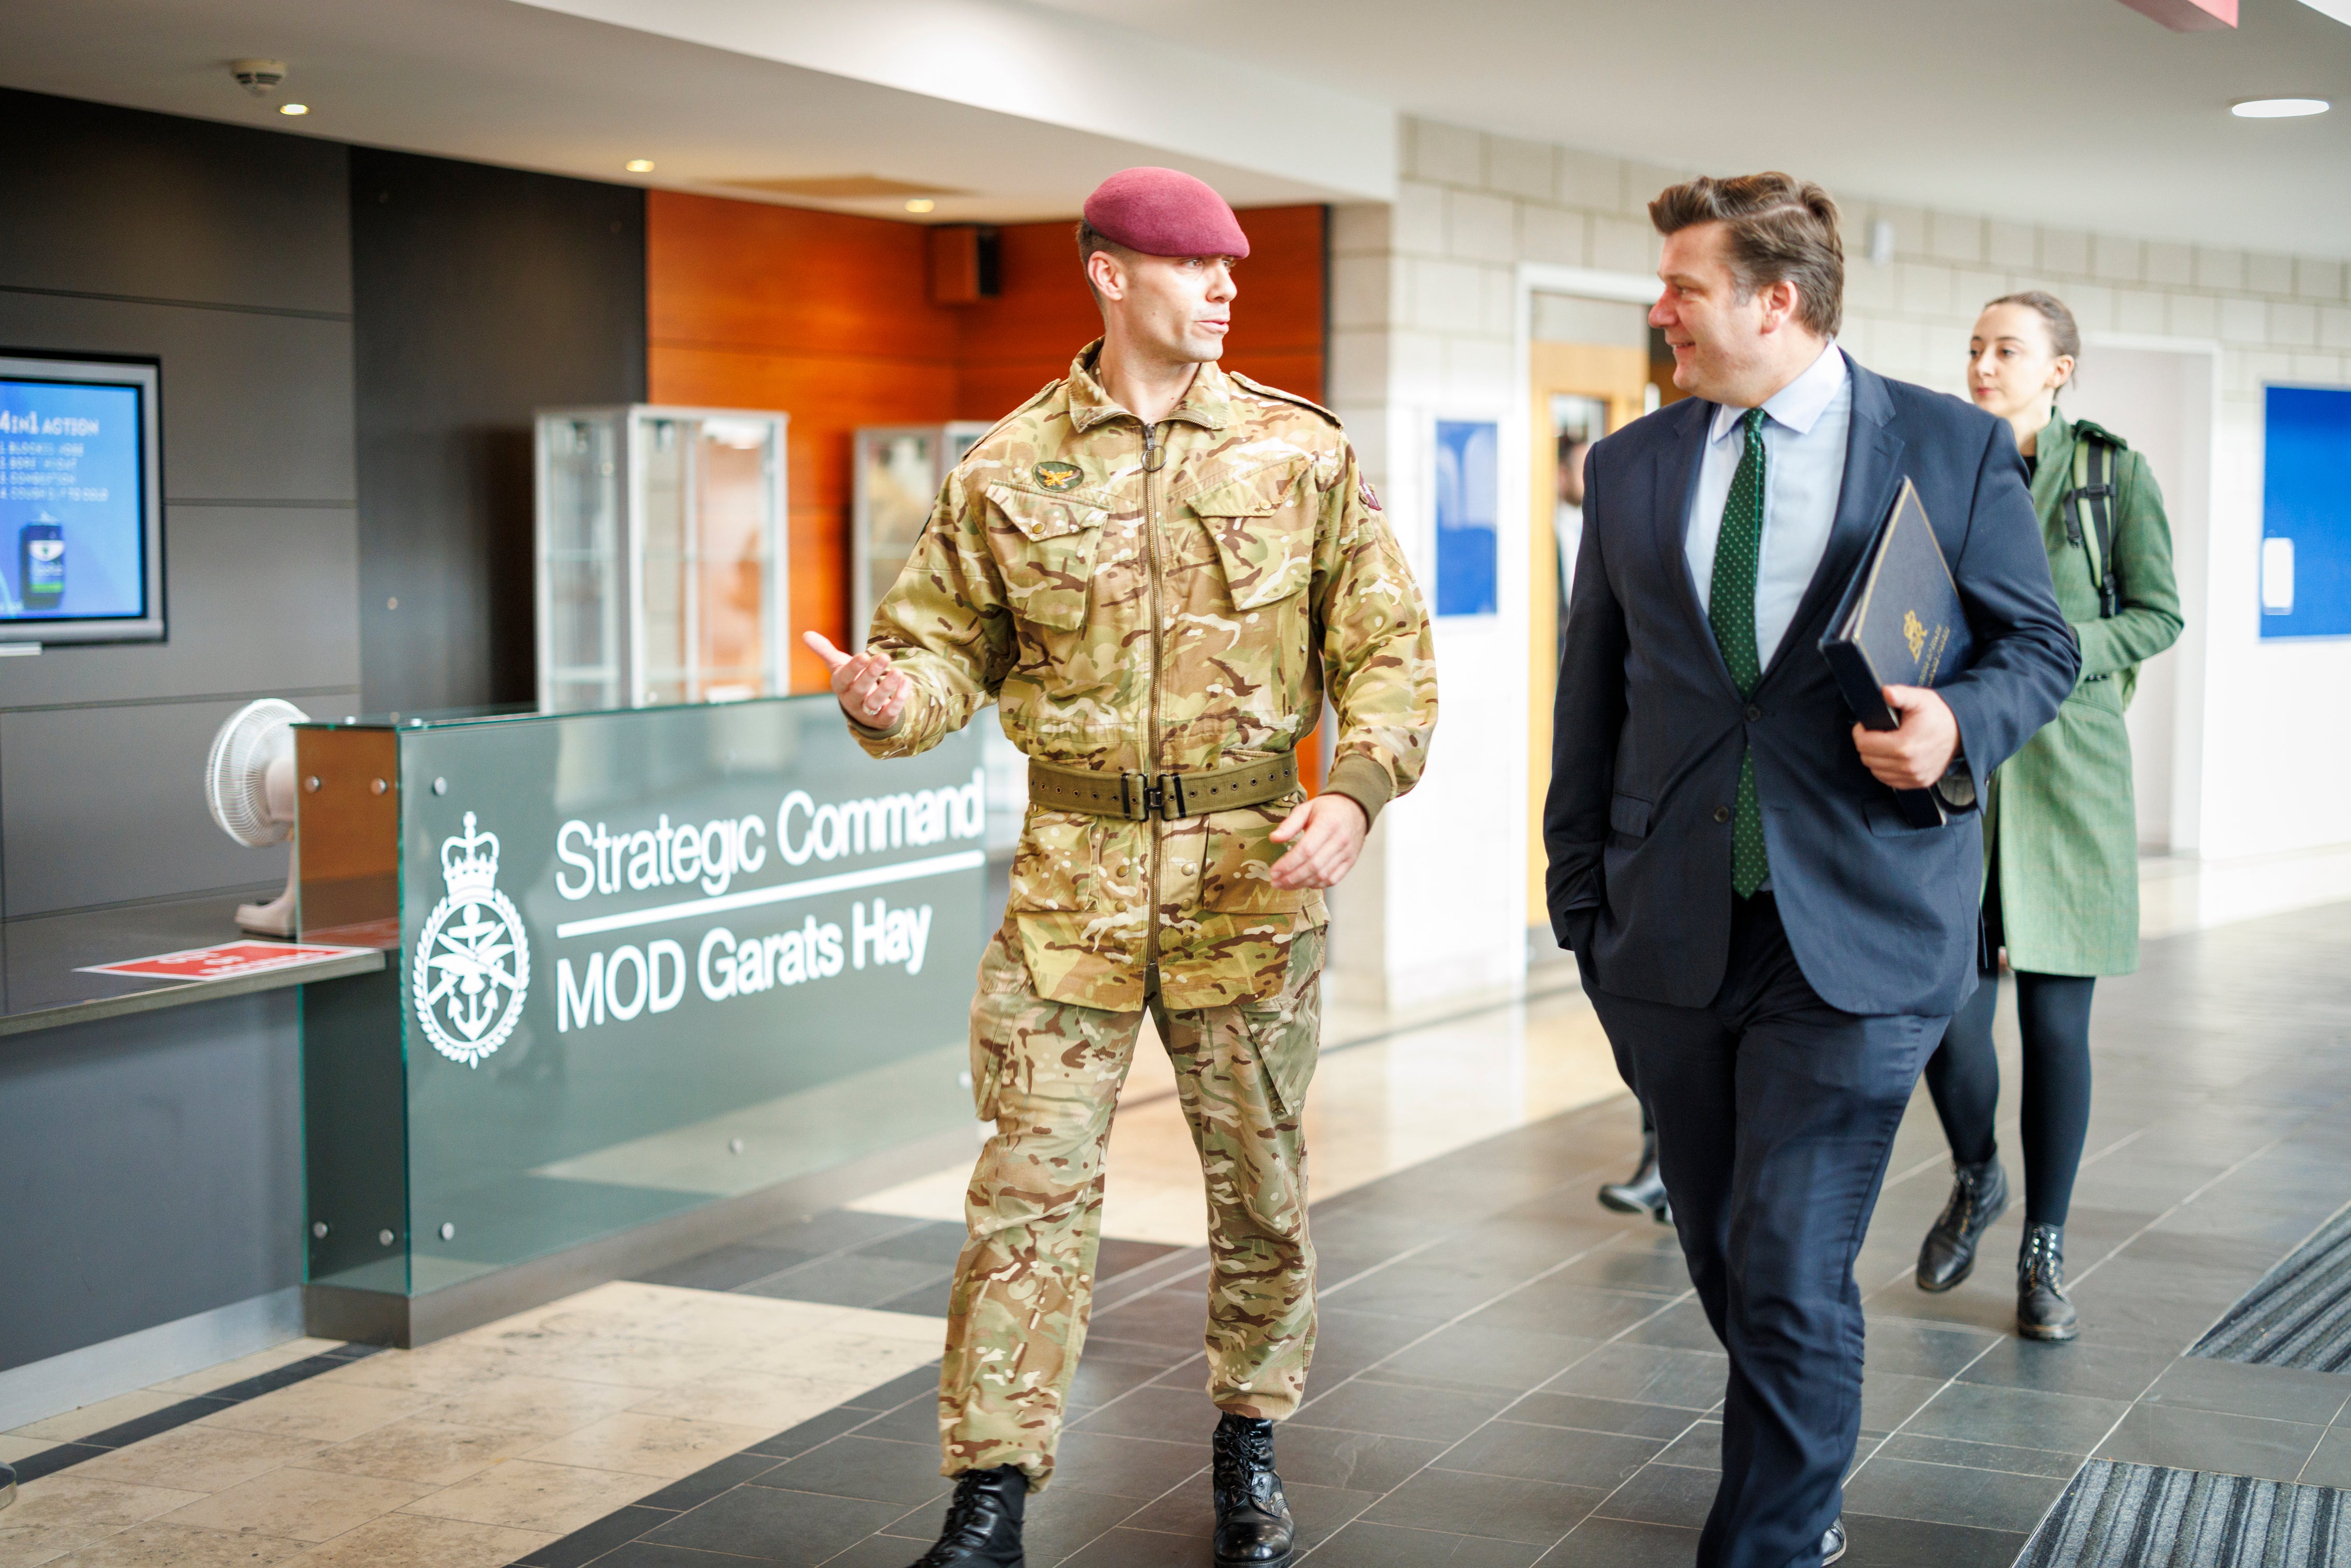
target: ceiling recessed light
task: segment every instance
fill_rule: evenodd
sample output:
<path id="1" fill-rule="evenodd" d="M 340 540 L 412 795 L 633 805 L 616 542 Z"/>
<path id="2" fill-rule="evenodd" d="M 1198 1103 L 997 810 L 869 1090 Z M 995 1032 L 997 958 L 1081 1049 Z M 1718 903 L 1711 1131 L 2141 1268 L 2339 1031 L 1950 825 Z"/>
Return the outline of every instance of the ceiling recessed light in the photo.
<path id="1" fill-rule="evenodd" d="M 640 158 L 628 161 L 624 166 L 626 172 L 636 173 L 644 173 L 653 172 L 655 166 L 652 160 Z"/>
<path id="2" fill-rule="evenodd" d="M 2231 105 L 2231 113 L 2240 118 L 2264 119 L 2310 116 L 2326 112 L 2330 107 L 2329 100 L 2314 98 L 2265 98 L 2240 101 Z"/>
<path id="3" fill-rule="evenodd" d="M 914 214 L 927 214 L 935 210 L 935 202 L 928 198 L 917 198 L 907 201 L 904 205 L 907 212 Z"/>
<path id="4" fill-rule="evenodd" d="M 293 116 L 297 117 L 306 115 L 309 112 L 308 105 L 297 102 L 289 102 L 279 107 L 278 111 L 281 115 Z"/>

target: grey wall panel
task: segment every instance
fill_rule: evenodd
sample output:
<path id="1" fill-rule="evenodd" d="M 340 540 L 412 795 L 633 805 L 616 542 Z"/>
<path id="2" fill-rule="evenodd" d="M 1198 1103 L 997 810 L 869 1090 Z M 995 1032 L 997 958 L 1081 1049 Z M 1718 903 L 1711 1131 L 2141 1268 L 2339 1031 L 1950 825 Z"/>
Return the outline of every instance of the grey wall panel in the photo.
<path id="1" fill-rule="evenodd" d="M 96 904 L 171 895 L 283 879 L 286 851 L 246 849 L 228 839 L 210 820 L 203 790 L 203 765 L 215 728 L 240 704 L 223 701 L 0 712 L 0 867 L 6 913 L 15 917 Z M 354 690 L 303 700 L 307 711 L 350 712 L 358 695 Z"/>
<path id="2" fill-rule="evenodd" d="M 158 700 L 233 693 L 287 693 L 320 688 L 356 689 L 360 680 L 356 614 L 358 585 L 354 516 L 350 508 L 174 506 L 167 507 L 168 640 L 162 643 L 66 646 L 0 664 L 0 708 L 112 702 L 128 694 Z"/>
<path id="3" fill-rule="evenodd" d="M 300 1283 L 303 1254 L 298 991 L 287 989 L 0 1040 L 0 1371 Z"/>
<path id="4" fill-rule="evenodd" d="M 534 695 L 531 417 L 543 405 L 638 402 L 645 392 L 644 195 L 639 189 L 357 148 L 350 158 L 358 402 L 362 656 L 368 706 L 381 712 L 531 699 Z"/>
<path id="5" fill-rule="evenodd" d="M 343 313 L 350 309 L 346 148 L 337 142 L 0 89 L 0 146 L 7 150 L 7 220 L 0 225 L 0 286 Z"/>
<path id="6" fill-rule="evenodd" d="M 158 355 L 162 359 L 163 475 L 168 497 L 252 500 L 349 500 L 355 499 L 351 330 L 348 322 L 226 310 L 63 298 L 0 288 L 0 347 Z"/>

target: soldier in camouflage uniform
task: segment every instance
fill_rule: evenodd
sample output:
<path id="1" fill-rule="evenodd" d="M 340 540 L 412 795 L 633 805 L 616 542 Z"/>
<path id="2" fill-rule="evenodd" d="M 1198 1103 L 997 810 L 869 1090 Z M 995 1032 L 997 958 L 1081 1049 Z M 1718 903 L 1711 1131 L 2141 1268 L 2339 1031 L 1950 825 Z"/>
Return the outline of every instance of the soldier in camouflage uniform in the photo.
<path id="1" fill-rule="evenodd" d="M 1169 1051 L 1203 1166 L 1209 1208 L 1208 1392 L 1217 1407 L 1217 1563 L 1287 1563 L 1292 1527 L 1272 1465 L 1271 1427 L 1301 1404 L 1315 1333 L 1301 1108 L 1316 1060 L 1326 888 L 1352 865 L 1372 819 L 1419 778 L 1437 710 L 1429 623 L 1406 563 L 1334 415 L 1216 366 L 1244 238 L 1228 207 L 1202 183 L 1167 171 L 1128 171 L 1090 200 L 1081 252 L 1105 316 L 1106 337 L 972 449 L 948 478 L 925 531 L 853 660 L 817 638 L 860 743 L 881 758 L 922 752 L 996 700 L 1007 734 L 1031 760 L 1031 800 L 1013 867 L 1007 918 L 981 961 L 970 1040 L 977 1115 L 996 1124 L 967 1196 L 969 1235 L 953 1286 L 940 1401 L 945 1470 L 959 1486 L 928 1568 L 1019 1563 L 1023 1492 L 1046 1485 L 1089 1315 L 1112 1114 L 1147 1007 Z M 1325 793 L 1302 801 L 1291 752 L 1321 715 L 1326 681 L 1339 727 Z"/>

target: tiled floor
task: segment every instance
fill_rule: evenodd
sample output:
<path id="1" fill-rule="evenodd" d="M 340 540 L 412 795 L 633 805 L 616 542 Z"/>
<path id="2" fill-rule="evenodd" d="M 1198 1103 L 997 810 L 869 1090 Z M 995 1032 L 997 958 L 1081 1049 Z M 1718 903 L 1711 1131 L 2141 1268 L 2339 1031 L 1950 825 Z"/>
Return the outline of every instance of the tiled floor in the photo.
<path id="1" fill-rule="evenodd" d="M 385 1352 L 30 1484 L 0 1520 L 0 1566 L 244 1563 L 719 1568 L 746 1562 L 905 1568 L 940 1515 L 932 1395 L 944 1293 L 960 1229 L 919 1183 L 883 1202 L 816 1217 L 634 1283 L 612 1285 L 412 1354 Z M 1317 1086 L 1315 1222 L 1324 1303 L 1311 1404 L 1280 1433 L 1279 1456 L 1317 1566 L 1684 1563 L 1711 1490 L 1722 1366 L 1666 1230 L 1599 1210 L 1591 1191 L 1628 1166 L 1637 1136 L 1628 1103 L 1594 1072 L 1597 1030 L 1567 992 L 1474 1019 L 1428 1022 L 1328 1056 Z M 1908 1283 L 1917 1239 L 1944 1197 L 1948 1162 L 1923 1094 L 1912 1109 L 1859 1270 L 1871 1315 L 1864 1446 L 1847 1493 L 1854 1564 L 2009 1565 L 2087 1457 L 2351 1490 L 2351 1376 L 2179 1357 L 2207 1326 L 2351 1194 L 2351 904 L 2337 904 L 2151 942 L 2142 975 L 2100 987 L 2097 1103 L 2069 1247 L 2085 1331 L 2074 1345 L 2028 1346 L 2007 1333 L 2014 1215 L 1993 1232 L 1978 1280 L 1937 1298 Z M 1125 1567 L 1205 1562 L 1207 1405 L 1198 1351 L 1202 1257 L 1165 1203 L 1133 1206 L 1102 1255 L 1102 1286 L 1057 1483 L 1031 1507 L 1030 1563 Z M 256 1362 L 0 1437 L 0 1458 L 67 1441 L 263 1369 Z M 1188 1149 L 1159 1131 L 1113 1146 L 1112 1184 L 1178 1187 Z M 1166 1110 L 1140 1065 L 1124 1122 Z M 275 1366 L 324 1347 L 273 1351 Z"/>

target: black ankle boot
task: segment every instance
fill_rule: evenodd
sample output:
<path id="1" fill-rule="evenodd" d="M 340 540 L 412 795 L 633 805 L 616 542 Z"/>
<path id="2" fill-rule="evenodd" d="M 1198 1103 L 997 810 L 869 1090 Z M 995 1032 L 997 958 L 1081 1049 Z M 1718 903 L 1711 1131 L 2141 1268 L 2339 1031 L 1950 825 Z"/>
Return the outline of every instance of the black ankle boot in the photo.
<path id="1" fill-rule="evenodd" d="M 2004 1171 L 1996 1154 L 1975 1166 L 1954 1164 L 1954 1183 L 1947 1206 L 1922 1241 L 1916 1274 L 1917 1287 L 1928 1291 L 1947 1291 L 1963 1281 L 1971 1274 L 1981 1236 L 2009 1206 L 2009 1194 Z"/>
<path id="2" fill-rule="evenodd" d="M 1279 1568 L 1290 1561 L 1294 1542 L 1294 1525 L 1280 1478 L 1274 1469 L 1272 1422 L 1227 1413 L 1221 1416 L 1213 1439 L 1213 1469 L 1216 1523 L 1213 1545 L 1215 1568 Z"/>
<path id="3" fill-rule="evenodd" d="M 1028 1484 L 1024 1472 L 1011 1466 L 964 1473 L 958 1476 L 939 1541 L 911 1568 L 1026 1568 L 1021 1535 Z"/>
<path id="4" fill-rule="evenodd" d="M 2022 1336 L 2041 1341 L 2069 1341 L 2078 1333 L 2078 1315 L 2064 1290 L 2062 1225 L 2028 1224 L 2018 1263 L 2018 1327 Z"/>
<path id="5" fill-rule="evenodd" d="M 1660 1224 L 1671 1223 L 1670 1207 L 1657 1163 L 1656 1133 L 1652 1131 L 1645 1134 L 1641 1158 L 1635 1173 L 1624 1183 L 1604 1184 L 1599 1190 L 1598 1200 L 1605 1208 L 1623 1213 L 1650 1213 Z"/>

